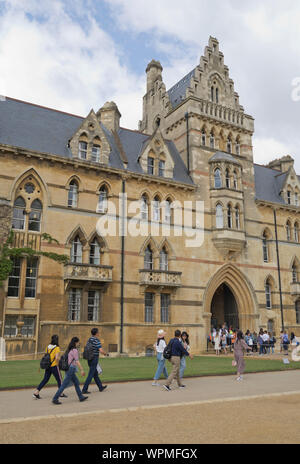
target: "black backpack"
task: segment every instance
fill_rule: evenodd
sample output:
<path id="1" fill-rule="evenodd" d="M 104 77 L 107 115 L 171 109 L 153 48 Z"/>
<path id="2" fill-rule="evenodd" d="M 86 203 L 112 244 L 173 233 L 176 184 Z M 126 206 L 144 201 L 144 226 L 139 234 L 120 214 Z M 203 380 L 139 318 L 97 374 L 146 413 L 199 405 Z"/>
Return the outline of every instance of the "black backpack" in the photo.
<path id="1" fill-rule="evenodd" d="M 95 354 L 94 351 L 93 345 L 88 341 L 85 346 L 83 353 L 83 358 L 89 361 L 93 359 Z"/>
<path id="2" fill-rule="evenodd" d="M 40 362 L 40 368 L 43 369 L 50 369 L 51 365 L 51 362 L 50 355 L 52 352 L 56 347 L 54 347 L 49 353 L 47 348 L 47 353 L 45 353 Z"/>
<path id="3" fill-rule="evenodd" d="M 172 355 L 172 350 L 173 340 L 174 339 L 170 340 L 168 344 L 164 349 L 163 353 L 163 357 L 168 360 L 170 360 Z"/>
<path id="4" fill-rule="evenodd" d="M 68 358 L 68 352 L 66 351 L 61 357 L 59 361 L 59 369 L 63 371 L 67 371 L 69 369 Z"/>

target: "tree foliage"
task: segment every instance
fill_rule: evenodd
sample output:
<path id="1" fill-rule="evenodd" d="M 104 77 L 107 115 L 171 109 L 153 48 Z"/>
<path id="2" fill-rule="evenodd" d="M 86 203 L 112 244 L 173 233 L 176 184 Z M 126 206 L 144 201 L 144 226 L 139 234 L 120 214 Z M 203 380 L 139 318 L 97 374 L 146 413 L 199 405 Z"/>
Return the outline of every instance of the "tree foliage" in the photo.
<path id="1" fill-rule="evenodd" d="M 17 248 L 13 246 L 13 238 L 14 234 L 12 230 L 11 230 L 8 237 L 6 241 L 0 248 L 0 287 L 7 278 L 8 278 L 12 270 L 13 266 L 13 259 L 18 258 L 40 256 L 44 256 L 59 263 L 63 264 L 67 264 L 69 258 L 67 255 L 41 251 L 37 251 L 29 247 Z M 59 242 L 48 234 L 44 233 L 41 237 L 49 243 L 53 243 L 59 244 Z"/>

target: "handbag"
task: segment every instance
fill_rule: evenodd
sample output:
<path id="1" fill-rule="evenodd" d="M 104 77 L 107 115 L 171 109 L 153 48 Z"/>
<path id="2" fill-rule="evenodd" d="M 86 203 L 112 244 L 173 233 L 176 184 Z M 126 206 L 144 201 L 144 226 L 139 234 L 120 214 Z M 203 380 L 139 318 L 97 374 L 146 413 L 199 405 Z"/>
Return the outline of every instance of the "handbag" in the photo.
<path id="1" fill-rule="evenodd" d="M 97 373 L 100 375 L 103 371 L 101 366 L 98 362 L 97 366 L 96 370 L 97 368 Z"/>

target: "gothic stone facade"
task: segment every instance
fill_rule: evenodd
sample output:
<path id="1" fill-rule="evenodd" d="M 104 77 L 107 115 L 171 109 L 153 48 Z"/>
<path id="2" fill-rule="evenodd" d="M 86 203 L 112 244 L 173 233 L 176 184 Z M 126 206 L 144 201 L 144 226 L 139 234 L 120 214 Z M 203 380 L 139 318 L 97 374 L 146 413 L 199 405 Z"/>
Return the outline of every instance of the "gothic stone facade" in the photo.
<path id="1" fill-rule="evenodd" d="M 7 355 L 41 352 L 54 332 L 58 334 L 63 347 L 74 334 L 85 340 L 94 326 L 99 327 L 105 349 L 113 353 L 143 354 L 151 349 L 158 329 L 165 328 L 168 337 L 172 337 L 175 327 L 189 331 L 193 352 L 198 353 L 206 349 L 206 338 L 212 325 L 221 325 L 224 321 L 242 329 L 258 330 L 262 327 L 279 334 L 283 320 L 286 329 L 300 334 L 299 305 L 300 294 L 299 271 L 299 201 L 300 183 L 290 156 L 285 156 L 265 166 L 254 164 L 252 148 L 254 119 L 245 113 L 216 39 L 211 37 L 198 66 L 167 92 L 163 81 L 161 64 L 153 59 L 146 68 L 147 90 L 143 100 L 143 117 L 136 132 L 120 127 L 120 113 L 115 103 L 109 101 L 95 113 L 94 109 L 84 118 L 9 98 L 0 102 L 0 199 L 2 208 L 0 234 L 10 222 L 13 228 L 15 245 L 70 255 L 70 262 L 65 267 L 45 257 L 17 260 L 0 296 L 1 335 L 7 339 Z M 186 236 L 175 233 L 181 227 L 176 205 L 191 201 L 190 212 L 195 213 L 196 200 L 204 202 L 204 243 L 199 247 L 186 247 Z M 141 228 L 154 218 L 156 230 L 150 229 L 144 235 L 128 234 L 123 238 L 118 232 L 124 217 L 129 220 L 134 217 Z M 97 234 L 97 221 L 107 213 L 117 233 Z M 122 216 L 123 204 L 119 197 L 120 192 L 126 192 L 128 205 L 138 201 L 139 210 L 128 208 Z M 41 236 L 48 233 L 60 243 L 50 243 Z M 161 226 L 170 224 L 170 234 Z M 195 219 L 189 231 L 195 232 Z"/>

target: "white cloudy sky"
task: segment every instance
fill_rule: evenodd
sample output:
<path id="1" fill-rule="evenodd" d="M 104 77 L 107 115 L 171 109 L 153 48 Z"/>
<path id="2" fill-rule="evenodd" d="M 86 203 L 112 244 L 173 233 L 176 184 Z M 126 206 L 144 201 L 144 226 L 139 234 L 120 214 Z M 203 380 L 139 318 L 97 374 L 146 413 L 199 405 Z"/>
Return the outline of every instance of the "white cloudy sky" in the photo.
<path id="1" fill-rule="evenodd" d="M 262 163 L 289 153 L 296 159 L 296 169 L 300 175 L 300 133 L 299 128 L 300 102 L 291 95 L 300 95 L 300 0 L 253 0 L 249 1 L 225 0 L 130 0 L 0 0 L 0 94 L 52 107 L 84 116 L 92 107 L 96 110 L 108 100 L 115 100 L 122 114 L 121 126 L 136 129 L 142 114 L 142 97 L 145 92 L 145 67 L 152 58 L 160 60 L 164 68 L 163 77 L 168 89 L 198 64 L 210 35 L 218 38 L 242 105 L 246 112 L 255 118 L 254 156 L 255 162 Z M 299 92 L 292 84 L 298 78 Z"/>

